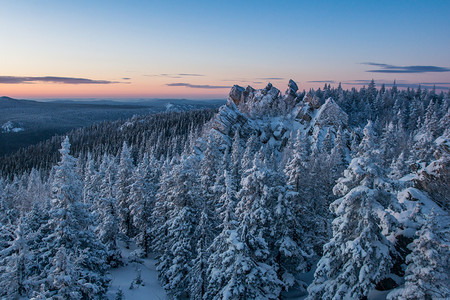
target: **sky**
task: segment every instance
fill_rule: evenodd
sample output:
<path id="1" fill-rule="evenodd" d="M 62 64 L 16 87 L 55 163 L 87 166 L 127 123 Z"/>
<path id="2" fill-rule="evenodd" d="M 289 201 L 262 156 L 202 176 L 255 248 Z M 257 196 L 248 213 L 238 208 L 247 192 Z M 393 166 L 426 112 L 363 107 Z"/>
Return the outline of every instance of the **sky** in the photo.
<path id="1" fill-rule="evenodd" d="M 326 81 L 335 87 L 341 81 L 344 88 L 359 87 L 374 79 L 377 84 L 396 82 L 401 87 L 422 85 L 447 90 L 450 86 L 450 0 L 405 1 L 282 1 L 213 1 L 149 1 L 20 0 L 0 0 L 0 95 L 30 99 L 73 98 L 159 98 L 224 99 L 233 84 L 263 88 L 269 81 L 284 92 L 290 79 L 296 81 L 301 89 L 323 87 Z"/>

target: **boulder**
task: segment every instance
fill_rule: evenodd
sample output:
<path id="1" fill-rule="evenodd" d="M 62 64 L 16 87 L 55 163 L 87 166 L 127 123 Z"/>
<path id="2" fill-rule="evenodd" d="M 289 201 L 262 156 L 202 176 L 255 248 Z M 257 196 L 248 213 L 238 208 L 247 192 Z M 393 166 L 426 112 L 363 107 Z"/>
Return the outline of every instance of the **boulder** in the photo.
<path id="1" fill-rule="evenodd" d="M 291 79 L 290 78 L 288 85 L 288 89 L 286 93 L 292 95 L 296 96 L 297 95 L 296 92 L 298 91 L 298 87 L 296 83 Z"/>
<path id="2" fill-rule="evenodd" d="M 244 92 L 244 96 L 247 97 L 250 95 L 252 95 L 255 91 L 254 87 L 253 89 L 250 85 L 248 85 Z"/>
<path id="3" fill-rule="evenodd" d="M 299 120 L 308 122 L 311 121 L 312 117 L 307 113 L 306 113 L 302 110 L 297 114 L 296 119 L 300 119 Z"/>
<path id="4" fill-rule="evenodd" d="M 244 94 L 245 90 L 244 88 L 238 85 L 234 85 L 231 89 L 229 96 L 233 102 L 237 105 L 238 105 L 244 100 L 245 96 Z"/>

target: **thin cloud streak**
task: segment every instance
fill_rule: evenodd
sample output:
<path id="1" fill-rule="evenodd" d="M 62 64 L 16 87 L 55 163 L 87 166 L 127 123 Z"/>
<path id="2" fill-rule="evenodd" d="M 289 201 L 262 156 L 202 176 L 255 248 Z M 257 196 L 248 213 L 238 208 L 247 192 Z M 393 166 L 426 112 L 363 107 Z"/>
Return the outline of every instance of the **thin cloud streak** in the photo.
<path id="1" fill-rule="evenodd" d="M 181 73 L 177 75 L 182 76 L 197 77 L 201 77 L 205 75 L 200 74 L 195 74 L 185 73 Z"/>
<path id="2" fill-rule="evenodd" d="M 46 77 L 32 77 L 10 76 L 0 76 L 0 84 L 19 84 L 26 83 L 45 82 L 49 83 L 70 84 L 109 84 L 120 83 L 120 82 L 104 80 L 96 80 L 84 78 L 66 77 L 44 76 Z"/>
<path id="3" fill-rule="evenodd" d="M 174 87 L 185 87 L 199 89 L 221 89 L 230 88 L 230 86 L 209 85 L 200 85 L 185 83 L 169 83 L 165 85 L 167 86 Z"/>
<path id="4" fill-rule="evenodd" d="M 283 80 L 286 78 L 274 77 L 267 77 L 263 78 L 255 78 L 258 80 Z"/>
<path id="5" fill-rule="evenodd" d="M 309 83 L 336 83 L 336 81 L 332 80 L 319 80 L 315 81 L 306 81 Z"/>
<path id="6" fill-rule="evenodd" d="M 450 85 L 450 82 L 422 82 L 419 84 L 430 85 Z"/>
<path id="7" fill-rule="evenodd" d="M 381 69 L 366 70 L 366 72 L 377 73 L 417 73 L 440 72 L 450 72 L 450 68 L 434 66 L 398 66 L 386 64 L 370 62 L 365 62 L 360 64 L 378 67 Z"/>
<path id="8" fill-rule="evenodd" d="M 150 77 L 160 77 L 169 78 L 173 78 L 177 79 L 185 77 L 202 77 L 206 75 L 200 74 L 191 73 L 187 73 L 171 74 L 163 73 L 161 74 L 155 74 L 145 75 L 143 76 Z"/>

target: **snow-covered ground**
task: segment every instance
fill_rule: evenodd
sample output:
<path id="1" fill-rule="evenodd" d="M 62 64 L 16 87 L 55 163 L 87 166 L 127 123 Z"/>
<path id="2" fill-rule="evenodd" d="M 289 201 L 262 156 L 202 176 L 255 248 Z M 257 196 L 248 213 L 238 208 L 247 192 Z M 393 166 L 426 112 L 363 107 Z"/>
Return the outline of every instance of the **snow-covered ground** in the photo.
<path id="1" fill-rule="evenodd" d="M 120 288 L 123 293 L 123 299 L 136 300 L 144 299 L 151 300 L 168 299 L 163 288 L 159 283 L 154 258 L 140 259 L 140 262 L 135 262 L 130 259 L 130 255 L 135 248 L 133 244 L 128 250 L 124 247 L 121 247 L 123 258 L 124 256 L 125 265 L 110 271 L 112 281 L 107 295 L 108 299 L 116 299 L 117 292 Z M 142 285 L 133 284 L 134 288 L 130 289 L 131 284 L 136 278 L 139 270 L 141 271 Z"/>

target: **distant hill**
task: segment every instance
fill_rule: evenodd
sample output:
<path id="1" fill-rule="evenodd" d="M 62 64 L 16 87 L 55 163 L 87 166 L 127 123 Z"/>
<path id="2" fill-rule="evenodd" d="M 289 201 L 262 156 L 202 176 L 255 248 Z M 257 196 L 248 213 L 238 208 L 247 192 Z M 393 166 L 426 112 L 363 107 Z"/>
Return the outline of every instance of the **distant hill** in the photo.
<path id="1" fill-rule="evenodd" d="M 104 121 L 110 121 L 130 118 L 134 115 L 143 115 L 168 111 L 182 111 L 194 109 L 219 107 L 225 101 L 199 101 L 179 99 L 160 99 L 125 102 L 105 100 L 82 101 L 78 100 L 62 100 L 50 102 L 44 102 L 29 100 L 19 100 L 4 96 L 0 98 L 0 156 L 16 151 L 20 148 L 34 144 L 47 139 L 57 134 L 62 134 L 76 128 L 84 127 L 96 123 Z"/>

